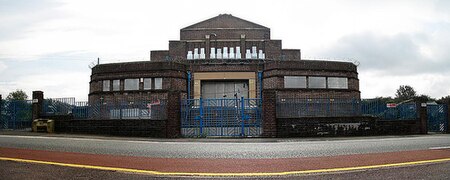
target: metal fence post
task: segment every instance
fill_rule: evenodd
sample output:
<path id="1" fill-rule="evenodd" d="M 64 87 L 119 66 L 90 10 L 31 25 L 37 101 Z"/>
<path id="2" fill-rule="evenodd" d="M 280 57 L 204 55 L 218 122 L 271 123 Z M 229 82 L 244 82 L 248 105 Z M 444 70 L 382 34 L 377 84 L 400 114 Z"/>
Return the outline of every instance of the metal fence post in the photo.
<path id="1" fill-rule="evenodd" d="M 191 89 L 191 76 L 192 76 L 190 71 L 187 71 L 187 76 L 188 74 L 187 79 L 188 86 L 187 91 L 187 98 L 190 99 L 191 99 L 190 91 Z"/>
<path id="2" fill-rule="evenodd" d="M 1 93 L 0 96 L 0 129 L 4 128 L 2 127 L 3 123 L 2 125 L 3 119 L 3 101 Z"/>
<path id="3" fill-rule="evenodd" d="M 241 104 L 240 102 L 241 106 L 241 136 L 245 136 L 245 113 L 244 115 L 245 111 L 245 106 L 244 97 L 241 97 Z"/>
<path id="4" fill-rule="evenodd" d="M 12 101 L 13 103 L 13 113 L 14 111 L 13 117 L 13 121 L 12 128 L 14 129 L 18 128 L 16 127 L 17 115 L 16 103 L 17 104 L 16 102 L 18 102 L 14 100 Z"/>
<path id="5" fill-rule="evenodd" d="M 258 79 L 260 88 L 259 91 L 260 95 L 259 93 L 259 97 L 262 101 L 262 97 L 263 83 L 262 85 L 263 81 L 263 73 L 264 72 L 260 71 L 258 73 Z"/>
<path id="6" fill-rule="evenodd" d="M 199 121 L 200 125 L 200 136 L 203 136 L 203 100 L 204 99 L 200 98 L 200 115 L 199 119 L 200 123 Z"/>

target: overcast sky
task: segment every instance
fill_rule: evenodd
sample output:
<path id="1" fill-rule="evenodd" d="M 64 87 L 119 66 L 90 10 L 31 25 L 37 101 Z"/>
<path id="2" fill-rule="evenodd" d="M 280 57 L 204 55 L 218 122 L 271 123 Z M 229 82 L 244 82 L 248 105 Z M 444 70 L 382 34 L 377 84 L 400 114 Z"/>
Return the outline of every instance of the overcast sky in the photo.
<path id="1" fill-rule="evenodd" d="M 342 59 L 359 62 L 360 87 L 362 98 L 372 98 L 380 96 L 394 96 L 396 89 L 401 85 L 411 85 L 420 94 L 425 94 L 435 98 L 450 95 L 450 1 L 426 0 L 416 1 L 410 0 L 400 1 L 386 0 L 368 1 L 358 0 L 353 1 L 317 0 L 306 1 L 298 0 L 267 1 L 263 0 L 229 0 L 219 1 L 203 0 L 193 1 L 181 0 L 141 1 L 135 0 L 113 1 L 78 0 L 74 1 L 28 0 L 0 0 L 0 93 L 5 98 L 11 90 L 22 89 L 30 96 L 33 90 L 43 90 L 46 97 L 75 97 L 79 100 L 87 100 L 91 70 L 87 67 L 99 57 L 102 63 L 149 60 L 149 50 L 168 50 L 168 40 L 179 40 L 179 29 L 222 13 L 230 14 L 271 28 L 272 39 L 283 39 L 283 48 L 301 49 L 303 59 Z"/>

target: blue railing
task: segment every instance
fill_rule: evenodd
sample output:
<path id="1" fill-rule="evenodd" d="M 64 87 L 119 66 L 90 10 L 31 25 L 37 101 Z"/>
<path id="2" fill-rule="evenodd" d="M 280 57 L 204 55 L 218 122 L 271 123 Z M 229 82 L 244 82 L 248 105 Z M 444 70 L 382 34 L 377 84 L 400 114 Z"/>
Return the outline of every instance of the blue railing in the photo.
<path id="1" fill-rule="evenodd" d="M 73 107 L 75 107 L 75 98 L 51 98 L 49 99 L 44 99 L 42 109 L 42 115 L 46 116 L 63 115 L 71 114 L 72 112 Z"/>
<path id="2" fill-rule="evenodd" d="M 341 117 L 360 116 L 361 114 L 360 101 L 356 99 L 328 99 L 318 98 L 314 99 L 308 98 L 278 98 L 276 103 L 277 115 L 278 118 L 284 118 L 307 117 Z"/>
<path id="3" fill-rule="evenodd" d="M 448 127 L 448 105 L 444 104 L 429 104 L 431 105 L 427 105 L 427 111 L 428 127 L 428 131 L 431 132 L 438 132 L 442 133 L 447 131 Z"/>
<path id="4" fill-rule="evenodd" d="M 30 100 L 1 100 L 0 103 L 0 129 L 22 129 L 31 128 L 32 120 L 32 101 Z"/>
<path id="5" fill-rule="evenodd" d="M 145 100 L 113 100 L 105 102 L 89 103 L 85 101 L 83 102 L 79 102 L 75 101 L 75 98 L 54 98 L 50 99 L 45 99 L 43 105 L 42 111 L 44 116 L 72 115 L 74 119 L 150 119 L 159 120 L 166 119 L 166 105 L 167 103 L 165 99 Z"/>
<path id="6" fill-rule="evenodd" d="M 154 100 L 145 100 L 123 101 L 113 101 L 93 104 L 89 104 L 88 107 L 83 109 L 88 111 L 82 114 L 88 114 L 88 118 L 93 119 L 144 119 L 159 120 L 163 120 L 167 118 L 167 99 L 156 99 Z M 79 111 L 81 112 L 85 112 L 87 111 Z"/>
<path id="7" fill-rule="evenodd" d="M 377 99 L 368 100 L 350 99 L 343 99 L 307 98 L 277 98 L 276 106 L 277 112 L 277 118 L 291 118 L 314 117 L 343 117 L 366 116 L 378 117 L 382 120 L 414 120 L 418 118 L 417 107 L 415 103 L 406 103 L 400 104 L 395 107 L 387 107 L 387 103 Z"/>
<path id="8" fill-rule="evenodd" d="M 382 120 L 416 120 L 418 117 L 417 104 L 413 102 L 397 104 L 393 107 L 388 107 L 387 104 L 389 104 L 378 99 L 370 99 L 368 100 L 362 100 L 361 103 L 361 110 L 363 115 L 368 115 L 378 117 Z"/>

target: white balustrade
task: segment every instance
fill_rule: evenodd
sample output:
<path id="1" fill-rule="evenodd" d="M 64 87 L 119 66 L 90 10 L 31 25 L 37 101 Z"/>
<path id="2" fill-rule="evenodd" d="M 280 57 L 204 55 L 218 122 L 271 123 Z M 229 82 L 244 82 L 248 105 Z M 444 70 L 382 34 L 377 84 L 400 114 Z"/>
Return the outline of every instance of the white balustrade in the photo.
<path id="1" fill-rule="evenodd" d="M 199 57 L 198 48 L 194 48 L 194 59 L 199 59 Z"/>
<path id="2" fill-rule="evenodd" d="M 216 57 L 215 49 L 216 48 L 212 47 L 210 53 L 210 59 L 215 59 Z"/>
<path id="3" fill-rule="evenodd" d="M 188 51 L 187 58 L 189 60 L 193 59 L 193 56 L 192 51 Z"/>

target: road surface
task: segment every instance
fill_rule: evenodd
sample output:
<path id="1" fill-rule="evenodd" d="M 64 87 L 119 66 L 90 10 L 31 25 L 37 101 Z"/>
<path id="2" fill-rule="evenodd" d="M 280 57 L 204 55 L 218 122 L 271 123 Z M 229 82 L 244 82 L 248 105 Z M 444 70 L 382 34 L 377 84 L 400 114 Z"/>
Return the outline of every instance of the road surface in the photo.
<path id="1" fill-rule="evenodd" d="M 359 138 L 349 138 L 342 140 L 327 140 L 303 141 L 300 139 L 281 140 L 267 142 L 255 141 L 245 141 L 231 142 L 227 141 L 207 142 L 203 141 L 199 142 L 171 141 L 167 142 L 153 141 L 136 141 L 132 139 L 126 140 L 116 140 L 84 138 L 56 137 L 38 137 L 30 136 L 0 135 L 0 147 L 19 148 L 71 152 L 118 155 L 135 156 L 167 158 L 239 158 L 243 159 L 268 158 L 289 158 L 330 156 L 373 153 L 404 151 L 415 150 L 421 150 L 438 147 L 443 147 L 450 146 L 450 135 L 444 134 L 442 135 L 434 135 L 403 137 L 381 137 Z"/>
<path id="2" fill-rule="evenodd" d="M 450 176 L 448 169 L 450 165 L 450 135 L 399 136 L 331 138 L 295 139 L 148 139 L 141 138 L 75 137 L 71 135 L 61 135 L 57 137 L 53 135 L 26 136 L 20 135 L 0 135 L 0 179 L 27 179 L 31 177 L 38 179 L 80 178 L 97 179 L 132 179 L 156 178 L 160 179 L 195 178 L 207 176 L 231 178 L 237 176 L 243 178 L 267 178 L 286 179 L 302 177 L 308 179 L 423 179 L 445 179 Z"/>

